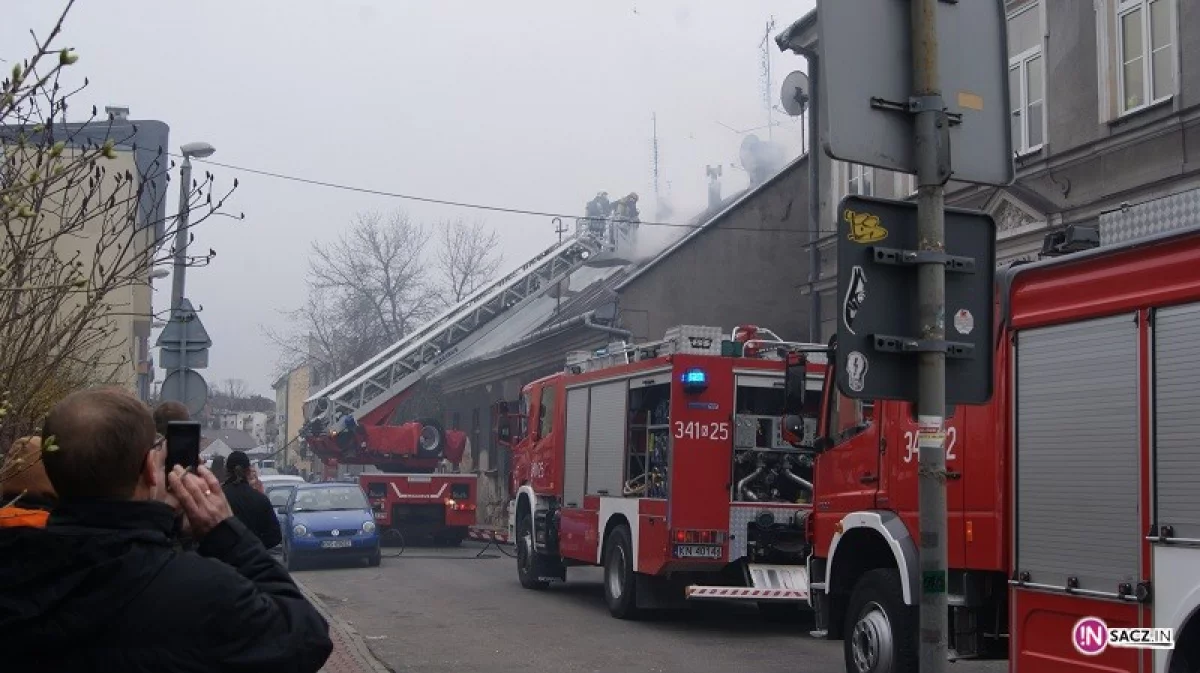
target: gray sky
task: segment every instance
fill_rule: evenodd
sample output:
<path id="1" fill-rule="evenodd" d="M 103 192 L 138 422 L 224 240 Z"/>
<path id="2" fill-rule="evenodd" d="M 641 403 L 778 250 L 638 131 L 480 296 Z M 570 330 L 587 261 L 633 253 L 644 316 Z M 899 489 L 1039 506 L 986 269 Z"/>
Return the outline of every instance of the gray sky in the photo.
<path id="1" fill-rule="evenodd" d="M 214 161 L 302 177 L 436 198 L 574 214 L 600 189 L 615 195 L 638 191 L 644 218 L 652 217 L 651 114 L 657 112 L 661 183 L 681 221 L 705 203 L 705 164 L 724 163 L 726 195 L 747 182 L 735 167 L 742 137 L 718 124 L 744 130 L 766 124 L 760 42 L 770 16 L 776 17 L 772 37 L 812 8 L 813 0 L 757 0 L 690 2 L 679 0 L 521 0 L 513 2 L 254 0 L 80 0 L 70 16 L 60 46 L 74 46 L 81 57 L 73 72 L 92 81 L 72 109 L 115 104 L 130 106 L 132 118 L 162 120 L 171 126 L 171 146 L 202 139 L 217 147 Z M 278 355 L 259 325 L 285 326 L 281 312 L 301 305 L 309 243 L 332 238 L 357 211 L 404 208 L 417 219 L 478 215 L 501 232 L 506 269 L 518 265 L 556 239 L 549 219 L 464 210 L 321 188 L 197 164 L 216 173 L 220 185 L 241 181 L 229 211 L 246 213 L 245 222 L 216 217 L 195 230 L 197 247 L 219 253 L 210 268 L 189 270 L 187 292 L 214 340 L 206 379 L 243 378 L 252 391 L 268 395 Z M 29 28 L 45 33 L 62 6 L 57 0 L 5 0 L 5 21 L 0 22 L 0 57 L 12 62 L 29 54 Z M 770 44 L 772 102 L 777 105 L 782 77 L 805 64 Z M 774 137 L 799 154 L 801 124 L 775 112 Z M 156 282 L 155 309 L 169 304 L 170 279 Z"/>

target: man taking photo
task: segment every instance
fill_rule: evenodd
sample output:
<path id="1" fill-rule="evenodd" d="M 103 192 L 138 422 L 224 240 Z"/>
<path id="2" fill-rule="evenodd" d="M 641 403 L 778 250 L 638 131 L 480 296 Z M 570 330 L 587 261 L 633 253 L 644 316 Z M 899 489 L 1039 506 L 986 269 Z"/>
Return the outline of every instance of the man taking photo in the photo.
<path id="1" fill-rule="evenodd" d="M 234 517 L 215 477 L 203 466 L 193 475 L 177 467 L 168 475 L 165 470 L 165 439 L 157 433 L 149 408 L 128 394 L 114 389 L 93 389 L 72 394 L 53 407 L 43 427 L 43 463 L 60 500 L 45 528 L 0 528 L 0 644 L 5 670 L 161 672 L 178 671 L 319 671 L 332 650 L 327 624 L 260 542 Z M 172 550 L 173 505 L 182 510 L 188 531 L 199 543 L 197 553 Z"/>

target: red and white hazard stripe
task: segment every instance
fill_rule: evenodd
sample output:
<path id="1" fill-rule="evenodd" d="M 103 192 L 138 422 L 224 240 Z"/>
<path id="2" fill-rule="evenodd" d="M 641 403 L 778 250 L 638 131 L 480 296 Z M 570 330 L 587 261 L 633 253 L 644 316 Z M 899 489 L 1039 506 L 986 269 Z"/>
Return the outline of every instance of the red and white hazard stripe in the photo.
<path id="1" fill-rule="evenodd" d="M 472 527 L 468 528 L 468 538 L 474 540 L 499 544 L 512 544 L 509 538 L 507 531 L 499 529 Z"/>
<path id="2" fill-rule="evenodd" d="M 808 591 L 804 590 L 782 589 L 763 589 L 743 587 L 723 586 L 688 586 L 686 592 L 687 599 L 704 599 L 715 600 L 719 599 L 734 600 L 743 599 L 761 601 L 804 601 L 808 599 Z"/>

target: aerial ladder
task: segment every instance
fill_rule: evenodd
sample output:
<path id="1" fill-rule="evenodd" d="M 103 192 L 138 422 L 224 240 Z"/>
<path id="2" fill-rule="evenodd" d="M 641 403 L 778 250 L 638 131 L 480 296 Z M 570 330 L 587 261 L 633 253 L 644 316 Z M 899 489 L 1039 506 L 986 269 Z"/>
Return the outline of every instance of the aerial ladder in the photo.
<path id="1" fill-rule="evenodd" d="M 445 430 L 436 419 L 417 419 L 397 424 L 391 418 L 398 406 L 410 395 L 418 383 L 453 356 L 477 342 L 503 322 L 503 317 L 520 309 L 585 265 L 605 266 L 618 262 L 634 243 L 639 223 L 616 212 L 603 217 L 578 218 L 573 235 L 541 252 L 516 270 L 482 287 L 391 346 L 310 396 L 304 406 L 306 421 L 300 432 L 303 441 L 326 465 L 343 464 L 374 465 L 386 471 L 433 472 L 445 459 L 455 466 L 461 461 L 466 435 L 456 429 Z"/>

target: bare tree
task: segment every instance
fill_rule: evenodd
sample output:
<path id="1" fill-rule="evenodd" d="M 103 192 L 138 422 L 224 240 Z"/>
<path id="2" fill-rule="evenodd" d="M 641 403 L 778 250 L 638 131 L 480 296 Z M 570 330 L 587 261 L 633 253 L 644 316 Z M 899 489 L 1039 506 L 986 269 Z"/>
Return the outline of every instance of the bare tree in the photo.
<path id="1" fill-rule="evenodd" d="M 468 224 L 461 220 L 443 221 L 436 226 L 438 249 L 429 255 L 430 229 L 413 221 L 404 211 L 395 211 L 385 216 L 375 212 L 357 215 L 350 229 L 331 243 L 313 245 L 310 261 L 308 298 L 303 308 L 288 313 L 290 329 L 283 333 L 268 329 L 263 331 L 282 351 L 279 375 L 303 363 L 313 367 L 314 385 L 319 387 L 363 363 L 435 316 L 435 312 L 461 300 L 493 277 L 501 261 L 495 250 L 498 237 L 481 223 Z"/>
<path id="2" fill-rule="evenodd" d="M 71 50 L 54 47 L 72 0 L 45 39 L 35 36 L 33 56 L 13 65 L 8 78 L 0 84 L 0 145 L 4 149 L 0 170 L 0 345 L 0 447 L 37 429 L 49 408 L 64 395 L 83 386 L 120 382 L 135 355 L 118 325 L 135 317 L 149 323 L 156 316 L 135 314 L 129 297 L 149 290 L 149 273 L 155 265 L 169 263 L 174 251 L 165 243 L 175 236 L 174 222 L 157 219 L 168 190 L 162 188 L 172 165 L 164 147 L 135 147 L 137 127 L 100 118 L 94 108 L 83 123 L 66 124 L 67 105 L 82 88 L 66 89 L 60 80 L 78 58 Z M 212 174 L 190 186 L 191 227 L 220 212 L 232 189 L 221 196 L 214 195 Z M 133 152 L 149 160 L 136 162 L 137 171 L 115 169 L 123 152 Z M 191 264 L 207 264 L 211 254 L 189 260 Z"/>
<path id="3" fill-rule="evenodd" d="M 240 400 L 248 397 L 248 387 L 245 381 L 241 379 L 231 378 L 222 381 L 221 384 L 223 391 L 231 400 Z"/>
<path id="4" fill-rule="evenodd" d="M 452 220 L 444 220 L 438 224 L 439 238 L 441 245 L 436 258 L 444 286 L 441 298 L 447 306 L 459 303 L 494 277 L 503 259 L 498 250 L 498 235 L 494 229 L 488 229 L 482 221 L 475 221 L 469 224 L 460 218 Z"/>

